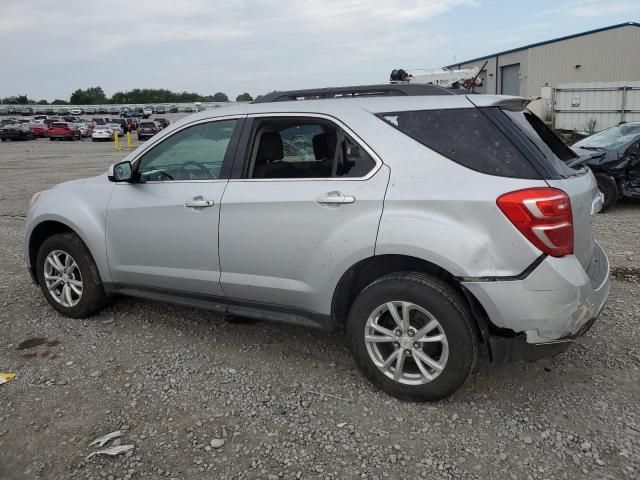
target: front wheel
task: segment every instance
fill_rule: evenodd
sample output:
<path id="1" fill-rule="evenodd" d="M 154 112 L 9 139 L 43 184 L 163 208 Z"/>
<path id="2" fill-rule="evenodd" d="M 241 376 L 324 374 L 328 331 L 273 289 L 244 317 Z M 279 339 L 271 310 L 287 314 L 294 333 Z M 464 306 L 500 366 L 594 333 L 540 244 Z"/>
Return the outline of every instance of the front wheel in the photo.
<path id="1" fill-rule="evenodd" d="M 602 193 L 604 197 L 603 205 L 601 211 L 602 213 L 606 210 L 617 203 L 619 198 L 619 194 L 618 187 L 614 179 L 608 175 L 600 173 L 596 173 L 595 175 L 598 187 L 598 188 Z"/>
<path id="2" fill-rule="evenodd" d="M 434 401 L 451 395 L 462 385 L 476 364 L 478 355 L 478 339 L 467 305 L 459 294 L 449 285 L 434 277 L 416 272 L 402 272 L 388 275 L 377 280 L 365 288 L 356 299 L 350 310 L 347 327 L 350 345 L 357 364 L 365 376 L 376 386 L 390 395 L 404 400 L 421 401 Z"/>
<path id="3" fill-rule="evenodd" d="M 37 274 L 38 282 L 45 297 L 54 309 L 63 315 L 74 318 L 86 318 L 99 311 L 106 306 L 108 298 L 105 293 L 96 265 L 88 249 L 79 237 L 72 233 L 64 233 L 51 236 L 45 240 L 38 251 L 37 260 Z"/>

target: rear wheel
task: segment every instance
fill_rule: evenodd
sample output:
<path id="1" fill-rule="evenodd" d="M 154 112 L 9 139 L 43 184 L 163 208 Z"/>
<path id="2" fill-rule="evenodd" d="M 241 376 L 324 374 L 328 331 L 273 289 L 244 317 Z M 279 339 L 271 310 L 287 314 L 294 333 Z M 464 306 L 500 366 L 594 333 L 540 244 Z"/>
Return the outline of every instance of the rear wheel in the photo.
<path id="1" fill-rule="evenodd" d="M 603 212 L 610 207 L 614 205 L 618 202 L 619 198 L 619 193 L 617 185 L 613 178 L 605 174 L 600 173 L 596 173 L 595 175 L 598 187 L 598 189 L 602 192 L 604 196 L 604 200 L 603 205 L 601 212 Z"/>
<path id="2" fill-rule="evenodd" d="M 437 278 L 417 272 L 405 272 L 388 275 L 372 283 L 360 293 L 351 308 L 348 320 L 347 331 L 352 352 L 360 369 L 371 382 L 385 392 L 400 399 L 418 401 L 431 401 L 440 399 L 452 394 L 462 385 L 476 364 L 478 353 L 478 340 L 466 303 L 452 287 Z"/>
<path id="3" fill-rule="evenodd" d="M 78 236 L 72 233 L 65 233 L 51 236 L 44 241 L 38 252 L 36 265 L 38 282 L 45 297 L 52 307 L 65 316 L 76 318 L 84 318 L 92 315 L 106 306 L 108 298 L 105 293 L 96 265 L 87 248 Z"/>

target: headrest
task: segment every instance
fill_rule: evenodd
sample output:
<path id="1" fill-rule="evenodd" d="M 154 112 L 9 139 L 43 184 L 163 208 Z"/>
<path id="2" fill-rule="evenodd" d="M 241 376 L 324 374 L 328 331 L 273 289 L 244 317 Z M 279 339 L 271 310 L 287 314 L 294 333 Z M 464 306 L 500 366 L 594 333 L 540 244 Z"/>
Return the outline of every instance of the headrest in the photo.
<path id="1" fill-rule="evenodd" d="M 256 164 L 262 164 L 267 162 L 271 162 L 275 160 L 281 160 L 283 157 L 283 145 L 281 137 L 278 132 L 267 132 L 262 134 L 256 158 Z"/>
<path id="2" fill-rule="evenodd" d="M 337 143 L 337 137 L 335 131 L 330 131 L 315 135 L 312 140 L 315 159 L 318 160 L 334 157 L 335 150 Z"/>

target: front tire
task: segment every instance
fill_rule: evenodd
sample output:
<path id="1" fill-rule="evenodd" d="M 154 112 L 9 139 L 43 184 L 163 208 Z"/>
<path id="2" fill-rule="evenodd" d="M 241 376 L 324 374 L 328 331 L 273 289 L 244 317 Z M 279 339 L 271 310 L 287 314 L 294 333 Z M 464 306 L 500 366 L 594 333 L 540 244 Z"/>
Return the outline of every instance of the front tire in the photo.
<path id="1" fill-rule="evenodd" d="M 74 233 L 55 234 L 45 240 L 38 251 L 37 260 L 37 274 L 38 282 L 45 297 L 52 307 L 64 316 L 75 318 L 86 318 L 98 312 L 106 306 L 108 298 L 105 292 L 95 263 L 89 251 L 80 238 Z"/>
<path id="2" fill-rule="evenodd" d="M 604 197 L 603 205 L 601 211 L 602 212 L 606 211 L 609 208 L 617 203 L 619 199 L 619 193 L 617 185 L 614 179 L 608 175 L 600 173 L 596 173 L 595 175 L 598 187 L 599 190 L 603 193 Z"/>
<path id="3" fill-rule="evenodd" d="M 402 400 L 421 401 L 435 401 L 450 395 L 460 388 L 475 366 L 478 356 L 478 337 L 465 301 L 450 285 L 432 276 L 416 272 L 401 272 L 385 276 L 368 285 L 357 297 L 350 310 L 347 326 L 347 332 L 352 352 L 359 367 L 367 379 L 383 391 Z"/>

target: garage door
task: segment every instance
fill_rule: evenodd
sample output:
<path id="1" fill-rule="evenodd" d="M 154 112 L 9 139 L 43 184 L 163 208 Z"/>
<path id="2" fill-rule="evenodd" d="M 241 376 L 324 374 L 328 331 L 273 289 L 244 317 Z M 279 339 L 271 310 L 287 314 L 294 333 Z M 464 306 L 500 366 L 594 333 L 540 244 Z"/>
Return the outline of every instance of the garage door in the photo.
<path id="1" fill-rule="evenodd" d="M 513 95 L 517 96 L 520 95 L 520 64 L 515 64 L 501 67 L 501 93 L 505 95 Z"/>

